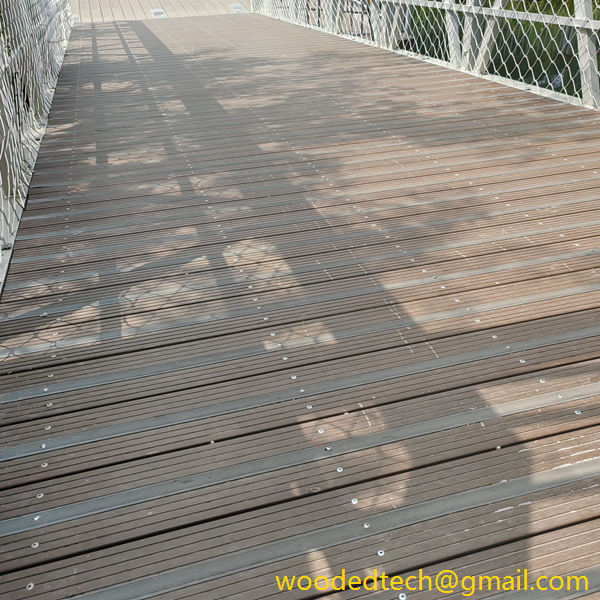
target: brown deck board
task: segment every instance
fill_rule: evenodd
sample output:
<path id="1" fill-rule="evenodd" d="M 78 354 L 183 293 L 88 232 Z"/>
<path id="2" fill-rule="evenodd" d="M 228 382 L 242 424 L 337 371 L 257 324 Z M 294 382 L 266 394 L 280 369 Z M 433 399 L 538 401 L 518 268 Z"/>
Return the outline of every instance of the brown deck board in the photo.
<path id="1" fill-rule="evenodd" d="M 537 447 L 533 445 L 527 453 L 518 453 L 522 446 L 492 452 L 441 466 L 425 468 L 418 472 L 397 476 L 379 487 L 369 483 L 354 486 L 324 494 L 320 497 L 309 497 L 277 510 L 262 510 L 256 515 L 248 514 L 249 519 L 229 518 L 217 524 L 202 525 L 192 529 L 165 534 L 155 542 L 161 551 L 157 553 L 148 548 L 148 540 L 139 541 L 137 552 L 130 543 L 123 556 L 115 555 L 114 548 L 99 552 L 96 562 L 104 571 L 100 574 L 115 581 L 128 580 L 131 568 L 124 560 L 138 562 L 140 574 L 152 572 L 155 560 L 167 561 L 165 567 L 175 567 L 198 560 L 217 558 L 222 554 L 254 547 L 273 539 L 301 535 L 309 526 L 318 529 L 345 523 L 349 519 L 356 518 L 371 519 L 383 511 L 395 508 L 400 500 L 407 506 L 497 483 L 504 477 L 506 456 L 511 455 L 512 477 L 516 478 L 558 467 L 571 455 L 562 445 L 568 442 L 583 451 L 594 444 L 595 434 L 593 428 L 586 437 L 579 433 L 572 436 L 550 437 Z M 585 481 L 574 487 L 578 493 L 574 496 L 570 488 L 539 492 L 542 497 L 551 498 L 552 510 L 569 520 L 575 517 L 561 506 L 562 493 L 568 503 L 570 498 L 587 501 L 593 516 L 597 516 L 597 507 L 593 506 L 593 499 L 598 493 Z M 516 535 L 505 526 L 499 527 L 496 509 L 507 505 L 505 500 L 497 506 L 489 505 L 472 511 L 482 516 L 481 535 L 485 535 L 486 522 L 510 538 Z M 60 582 L 68 571 L 69 563 L 79 563 L 78 559 L 68 559 L 50 573 L 36 577 L 53 579 Z M 520 525 L 527 528 L 533 515 L 524 509 Z M 397 494 L 404 487 L 402 482 L 410 478 L 412 494 Z M 450 522 L 457 533 L 464 529 L 464 524 L 456 518 Z M 521 502 L 532 501 L 539 510 L 537 496 L 519 496 Z M 84 580 L 95 570 L 90 564 L 83 575 Z M 352 497 L 359 499 L 355 509 L 349 501 Z M 468 518 L 470 510 L 461 514 L 462 519 Z M 385 453 L 380 453 L 379 459 L 385 461 Z M 319 517 L 315 519 L 315 510 L 318 505 Z M 336 474 L 331 462 L 328 468 Z M 114 567 L 100 565 L 112 562 Z M 442 521 L 449 522 L 448 517 L 442 517 Z M 460 543 L 455 536 L 453 543 Z M 412 549 L 404 547 L 408 554 Z M 258 537 L 255 530 L 262 532 Z M 370 543 L 377 543 L 377 537 Z M 433 529 L 438 525 L 434 520 Z"/>
<path id="2" fill-rule="evenodd" d="M 152 9 L 162 9 L 167 18 L 176 17 L 216 15 L 236 13 L 230 4 L 241 4 L 249 13 L 250 5 L 246 0 L 237 0 L 233 2 L 226 0 L 70 0 L 71 12 L 79 17 L 79 23 L 83 24 L 133 20 L 143 20 L 153 18 Z"/>
<path id="3" fill-rule="evenodd" d="M 279 598 L 273 575 L 360 573 L 383 568 L 391 575 L 453 568 L 466 575 L 515 573 L 517 568 L 552 574 L 591 573 L 590 600 L 600 595 L 600 380 L 599 114 L 372 48 L 254 15 L 218 15 L 233 10 L 227 1 L 82 0 L 75 2 L 82 24 L 73 30 L 0 306 L 0 441 L 2 599 L 62 600 L 82 594 L 81 600 Z M 391 596 L 363 591 L 325 594 L 331 600 Z M 315 598 L 314 591 L 294 591 L 286 598 Z M 151 19 L 151 8 L 164 8 L 168 19 Z M 408 597 L 431 600 L 440 594 L 421 592 Z"/>

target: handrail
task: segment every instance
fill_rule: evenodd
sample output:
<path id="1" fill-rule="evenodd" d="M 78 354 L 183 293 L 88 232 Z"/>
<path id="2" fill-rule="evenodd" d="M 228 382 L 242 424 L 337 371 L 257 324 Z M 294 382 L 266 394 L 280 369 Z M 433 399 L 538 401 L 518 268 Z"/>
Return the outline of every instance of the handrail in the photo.
<path id="1" fill-rule="evenodd" d="M 0 0 L 0 290 L 7 270 L 11 250 L 26 200 L 28 188 L 40 143 L 45 127 L 55 87 L 71 29 L 71 16 L 69 0 Z"/>
<path id="2" fill-rule="evenodd" d="M 350 38 L 528 90 L 574 104 L 600 109 L 600 78 L 598 60 L 600 45 L 600 0 L 368 0 L 367 7 L 357 19 L 351 0 L 253 0 L 254 12 Z M 318 1 L 318 18 L 315 7 Z"/>

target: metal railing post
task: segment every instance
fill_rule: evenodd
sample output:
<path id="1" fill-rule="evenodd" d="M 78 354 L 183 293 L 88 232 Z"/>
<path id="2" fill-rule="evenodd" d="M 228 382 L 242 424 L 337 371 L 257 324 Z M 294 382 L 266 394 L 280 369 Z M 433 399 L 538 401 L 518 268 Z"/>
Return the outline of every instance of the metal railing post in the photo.
<path id="1" fill-rule="evenodd" d="M 583 27 L 577 27 L 578 53 L 578 59 L 581 83 L 582 99 L 585 105 L 593 107 L 600 107 L 600 85 L 598 73 L 597 50 L 594 33 L 591 28 Z M 588 20 L 593 18 L 593 4 L 592 0 L 574 0 L 575 18 Z"/>
<path id="2" fill-rule="evenodd" d="M 444 6 L 445 10 L 445 20 L 448 48 L 448 52 L 450 65 L 456 69 L 460 69 L 462 61 L 461 54 L 460 28 L 459 17 L 453 6 L 454 2 L 445 2 Z"/>
<path id="3" fill-rule="evenodd" d="M 479 75 L 486 74 L 490 60 L 495 47 L 497 37 L 499 32 L 500 26 L 498 18 L 493 16 L 487 18 L 487 25 L 483 34 L 478 54 L 473 65 L 472 70 L 475 74 Z M 495 0 L 493 7 L 499 9 L 503 8 L 507 0 Z"/>
<path id="4" fill-rule="evenodd" d="M 462 45 L 462 58 L 461 67 L 465 70 L 472 70 L 474 66 L 478 50 L 481 44 L 484 21 L 480 15 L 469 13 L 465 13 L 464 21 Z M 482 5 L 482 0 L 468 0 L 467 6 L 477 7 Z"/>

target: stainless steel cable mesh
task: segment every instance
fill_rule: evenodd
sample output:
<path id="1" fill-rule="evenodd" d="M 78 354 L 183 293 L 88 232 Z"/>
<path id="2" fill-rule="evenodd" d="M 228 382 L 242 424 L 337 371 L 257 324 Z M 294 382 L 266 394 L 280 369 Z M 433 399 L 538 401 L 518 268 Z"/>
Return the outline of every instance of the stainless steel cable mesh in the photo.
<path id="1" fill-rule="evenodd" d="M 600 21 L 600 0 L 254 0 L 253 7 L 254 12 L 318 29 L 424 59 L 574 103 L 600 109 L 600 86 L 598 60 Z"/>
<path id="2" fill-rule="evenodd" d="M 40 140 L 43 133 L 52 98 L 71 28 L 71 14 L 68 0 L 0 0 L 0 230 L 2 257 L 5 268 L 6 252 L 11 247 L 25 201 L 29 182 L 35 162 Z M 3 269 L 0 265 L 0 282 Z"/>

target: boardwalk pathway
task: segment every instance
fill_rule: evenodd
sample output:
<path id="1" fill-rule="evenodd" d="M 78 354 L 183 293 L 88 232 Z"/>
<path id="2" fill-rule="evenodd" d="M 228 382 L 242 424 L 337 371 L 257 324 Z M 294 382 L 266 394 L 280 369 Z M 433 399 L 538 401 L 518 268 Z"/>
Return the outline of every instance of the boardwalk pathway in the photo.
<path id="1" fill-rule="evenodd" d="M 250 6 L 249 0 L 70 0 L 71 10 L 76 24 L 83 23 L 83 24 L 133 20 L 141 20 L 155 18 L 190 17 L 249 12 Z"/>
<path id="2" fill-rule="evenodd" d="M 374 568 L 398 575 L 452 568 L 463 574 L 513 574 L 527 566 L 531 575 L 588 573 L 594 599 L 599 595 L 600 323 L 600 114 L 257 15 L 236 15 L 107 23 L 74 28 L 1 304 L 2 474 L 2 599 L 177 600 L 316 598 L 318 591 L 278 593 L 274 575 L 366 573 Z M 363 591 L 325 594 L 330 599 L 399 597 Z M 409 600 L 439 599 L 439 592 L 408 593 Z"/>

